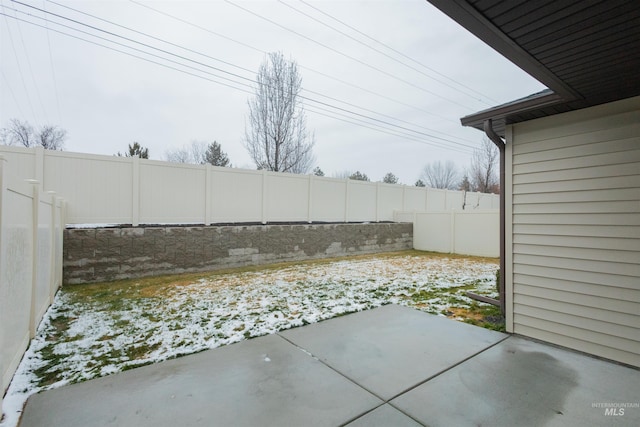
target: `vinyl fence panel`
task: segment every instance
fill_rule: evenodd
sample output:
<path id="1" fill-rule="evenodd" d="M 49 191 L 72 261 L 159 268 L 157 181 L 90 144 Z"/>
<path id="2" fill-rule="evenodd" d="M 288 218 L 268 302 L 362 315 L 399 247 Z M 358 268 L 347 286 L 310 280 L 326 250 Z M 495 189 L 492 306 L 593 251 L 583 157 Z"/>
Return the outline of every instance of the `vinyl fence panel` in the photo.
<path id="1" fill-rule="evenodd" d="M 264 175 L 263 171 L 250 171 L 228 168 L 213 168 L 210 185 L 210 195 L 212 207 L 211 223 L 240 222 L 261 222 L 263 218 Z"/>
<path id="2" fill-rule="evenodd" d="M 404 205 L 400 209 L 404 211 L 416 211 L 420 212 L 426 210 L 427 194 L 426 188 L 422 187 L 412 187 L 404 186 L 405 193 L 404 200 Z"/>
<path id="3" fill-rule="evenodd" d="M 311 189 L 311 217 L 313 221 L 328 222 L 341 222 L 346 220 L 345 214 L 346 214 L 347 181 L 315 176 L 312 179 Z"/>
<path id="4" fill-rule="evenodd" d="M 132 186 L 133 174 L 131 159 L 113 156 L 102 156 L 52 151 L 47 150 L 44 165 L 44 178 L 43 187 L 45 191 L 51 190 L 60 193 L 66 200 L 69 208 L 68 213 L 68 219 L 70 223 L 132 223 L 133 190 Z"/>
<path id="5" fill-rule="evenodd" d="M 267 198 L 266 199 L 266 222 L 305 221 L 309 220 L 309 176 L 277 173 L 265 173 Z"/>
<path id="6" fill-rule="evenodd" d="M 376 184 L 377 196 L 377 221 L 393 221 L 393 216 L 394 210 L 403 207 L 404 201 L 404 187 L 396 185 L 381 183 Z"/>
<path id="7" fill-rule="evenodd" d="M 191 165 L 175 163 L 170 163 L 136 159 L 139 163 L 139 220 L 134 222 L 151 224 L 160 223 L 203 223 L 205 214 L 206 174 L 205 168 L 199 165 Z"/>
<path id="8" fill-rule="evenodd" d="M 0 154 L 0 408 L 3 395 L 29 343 L 29 339 L 35 335 L 36 327 L 44 314 L 62 280 L 62 235 L 65 222 L 63 202 L 51 194 L 41 193 L 39 183 L 35 180 L 30 184 L 7 173 L 4 166 L 9 163 Z"/>
<path id="9" fill-rule="evenodd" d="M 392 221 L 394 211 L 434 212 L 455 209 L 475 210 L 494 209 L 498 207 L 499 196 L 400 185 L 240 169 L 213 167 L 209 165 L 188 165 L 133 158 L 96 155 L 0 146 L 0 151 L 13 161 L 9 166 L 23 179 L 31 178 L 41 180 L 44 191 L 53 190 L 66 200 L 68 208 L 67 217 L 70 224 L 167 224 L 196 223 L 201 224 L 226 223 L 299 221 L 310 222 L 345 222 Z"/>
<path id="10" fill-rule="evenodd" d="M 499 210 L 469 212 L 452 210 L 448 212 L 431 212 L 415 213 L 414 230 L 414 248 L 420 250 L 459 254 L 476 256 L 499 257 Z M 405 215 L 405 213 L 398 213 L 398 215 Z"/>
<path id="11" fill-rule="evenodd" d="M 32 211 L 33 207 L 32 188 L 27 184 L 15 181 L 9 188 L 3 189 L 2 200 L 2 227 L 0 237 L 0 249 L 2 253 L 0 260 L 0 323 L 2 330 L 0 346 L 0 357 L 3 369 L 2 376 L 2 384 L 6 387 L 19 363 L 23 353 L 28 346 L 33 272 L 33 248 Z M 12 206 L 6 210 L 5 206 Z"/>
<path id="12" fill-rule="evenodd" d="M 422 211 L 433 212 L 437 212 L 447 210 L 447 205 L 446 200 L 447 192 L 446 190 L 434 189 L 429 188 L 427 191 L 427 197 L 426 208 Z"/>
<path id="13" fill-rule="evenodd" d="M 377 219 L 375 214 L 377 210 L 377 193 L 376 186 L 368 182 L 349 180 L 348 183 L 348 190 L 347 221 L 359 222 L 360 221 L 376 221 Z"/>

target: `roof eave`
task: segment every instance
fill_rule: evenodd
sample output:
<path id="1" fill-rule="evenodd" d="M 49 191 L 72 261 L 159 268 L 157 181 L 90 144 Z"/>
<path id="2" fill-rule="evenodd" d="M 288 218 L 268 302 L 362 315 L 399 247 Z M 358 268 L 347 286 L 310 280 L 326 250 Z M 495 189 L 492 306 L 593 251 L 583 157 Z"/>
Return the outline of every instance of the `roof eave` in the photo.
<path id="1" fill-rule="evenodd" d="M 484 122 L 489 119 L 498 120 L 503 119 L 507 120 L 508 116 L 515 115 L 548 106 L 566 102 L 561 96 L 548 90 L 546 90 L 537 94 L 518 100 L 487 109 L 461 118 L 461 124 L 464 126 L 473 127 L 482 130 Z"/>

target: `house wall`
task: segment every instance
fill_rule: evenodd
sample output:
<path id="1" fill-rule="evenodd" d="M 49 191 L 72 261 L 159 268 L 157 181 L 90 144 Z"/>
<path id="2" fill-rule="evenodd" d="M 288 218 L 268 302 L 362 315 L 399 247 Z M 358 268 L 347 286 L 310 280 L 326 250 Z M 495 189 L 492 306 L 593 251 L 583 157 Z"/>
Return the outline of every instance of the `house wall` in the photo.
<path id="1" fill-rule="evenodd" d="M 510 331 L 640 367 L 640 96 L 617 102 L 522 123 L 508 127 L 506 151 L 507 169 L 507 326 Z"/>

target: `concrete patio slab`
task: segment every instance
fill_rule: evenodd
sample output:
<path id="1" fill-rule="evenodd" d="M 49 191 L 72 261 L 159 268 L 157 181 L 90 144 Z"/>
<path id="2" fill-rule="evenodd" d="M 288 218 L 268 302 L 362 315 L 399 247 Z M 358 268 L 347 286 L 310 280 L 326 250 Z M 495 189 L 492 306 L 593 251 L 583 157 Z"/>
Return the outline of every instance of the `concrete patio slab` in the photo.
<path id="1" fill-rule="evenodd" d="M 418 427 L 422 426 L 422 425 L 388 404 L 385 404 L 366 414 L 351 423 L 347 424 L 348 427 Z"/>
<path id="2" fill-rule="evenodd" d="M 491 331 L 404 307 L 387 306 L 303 327 L 49 391 L 33 396 L 28 400 L 20 427 L 64 426 L 68 427 L 117 426 L 305 426 L 428 426 L 599 425 L 640 426 L 640 371 L 541 343 Z M 607 411 L 607 405 L 626 403 L 636 406 L 627 408 Z"/>
<path id="3" fill-rule="evenodd" d="M 389 305 L 348 316 L 348 322 L 340 317 L 304 327 L 281 332 L 282 336 L 311 353 L 329 366 L 386 401 L 508 337 L 507 335 L 396 305 Z"/>
<path id="4" fill-rule="evenodd" d="M 232 426 L 335 426 L 356 418 L 383 403 L 377 398 L 333 371 L 275 334 L 208 351 L 45 392 L 31 397 L 28 401 L 20 427 L 51 426 L 79 427 L 98 426 Z"/>
<path id="5" fill-rule="evenodd" d="M 516 425 L 539 426 L 582 426 L 593 425 L 640 426 L 640 371 L 567 350 L 513 336 L 507 340 L 495 346 L 392 401 L 393 405 L 425 424 L 431 426 L 471 425 L 512 426 Z M 636 408 L 606 410 L 607 403 L 617 405 L 631 403 Z"/>

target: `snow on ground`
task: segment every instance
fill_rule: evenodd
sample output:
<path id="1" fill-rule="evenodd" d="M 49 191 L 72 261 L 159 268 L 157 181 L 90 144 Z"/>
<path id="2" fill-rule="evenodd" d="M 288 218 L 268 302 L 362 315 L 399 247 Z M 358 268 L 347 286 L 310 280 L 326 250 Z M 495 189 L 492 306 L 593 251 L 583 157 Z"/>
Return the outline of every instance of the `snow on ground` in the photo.
<path id="1" fill-rule="evenodd" d="M 86 285 L 65 287 L 58 294 L 43 320 L 15 375 L 4 400 L 5 419 L 0 427 L 16 426 L 19 414 L 28 396 L 37 392 L 208 349 L 354 312 L 368 309 L 391 303 L 415 307 L 433 314 L 442 314 L 452 307 L 466 307 L 472 301 L 463 294 L 467 290 L 494 297 L 497 262 L 473 259 L 420 256 L 381 256 L 299 265 L 241 273 L 217 274 L 192 282 L 176 282 L 150 286 Z"/>

